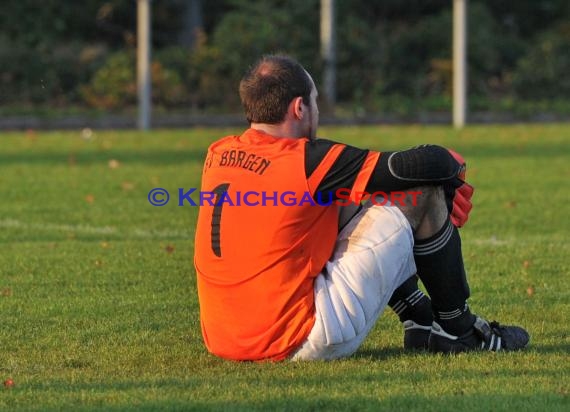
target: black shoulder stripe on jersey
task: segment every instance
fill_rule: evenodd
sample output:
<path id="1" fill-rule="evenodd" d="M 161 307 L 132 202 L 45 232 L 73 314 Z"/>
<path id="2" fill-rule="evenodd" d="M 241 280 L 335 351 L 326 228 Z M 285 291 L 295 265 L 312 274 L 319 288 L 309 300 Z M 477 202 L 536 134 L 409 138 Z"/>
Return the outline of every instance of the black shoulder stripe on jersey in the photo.
<path id="1" fill-rule="evenodd" d="M 342 188 L 351 189 L 359 173 L 368 153 L 368 150 L 364 150 L 349 146 L 346 146 L 320 183 L 316 191 L 325 193 L 329 192 L 333 192 L 333 199 L 336 199 L 336 190 Z"/>
<path id="2" fill-rule="evenodd" d="M 340 154 L 322 180 L 316 190 L 316 193 L 333 193 L 332 198 L 336 200 L 336 191 L 342 188 L 351 189 L 365 161 L 367 155 L 369 151 L 346 145 Z"/>
<path id="3" fill-rule="evenodd" d="M 307 180 L 311 176 L 318 166 L 322 161 L 328 152 L 336 143 L 327 139 L 318 139 L 307 142 L 305 149 L 305 173 Z"/>

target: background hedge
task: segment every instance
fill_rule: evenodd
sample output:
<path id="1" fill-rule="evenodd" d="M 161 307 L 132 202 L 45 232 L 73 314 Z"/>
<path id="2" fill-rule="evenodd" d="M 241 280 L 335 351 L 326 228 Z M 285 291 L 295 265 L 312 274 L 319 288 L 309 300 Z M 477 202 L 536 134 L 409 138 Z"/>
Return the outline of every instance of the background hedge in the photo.
<path id="1" fill-rule="evenodd" d="M 136 0 L 81 0 L 7 0 L 0 11 L 0 82 L 2 106 L 92 107 L 107 110 L 129 107 L 135 103 Z M 213 0 L 205 1 L 161 0 L 152 2 L 153 22 L 153 102 L 160 107 L 202 110 L 239 111 L 237 83 L 245 68 L 262 53 L 281 51 L 296 56 L 314 73 L 318 84 L 322 67 L 319 55 L 319 0 Z M 337 0 L 338 50 L 338 105 L 355 113 L 371 111 L 408 112 L 418 107 L 430 110 L 442 110 L 449 107 L 451 91 L 451 0 Z M 567 0 L 518 0 L 514 2 L 499 2 L 491 0 L 470 0 L 469 5 L 469 82 L 470 104 L 476 109 L 512 108 L 516 102 L 559 102 L 554 107 L 566 109 L 570 104 L 562 104 L 570 95 L 570 4 Z M 188 13 L 193 4 L 201 13 Z"/>

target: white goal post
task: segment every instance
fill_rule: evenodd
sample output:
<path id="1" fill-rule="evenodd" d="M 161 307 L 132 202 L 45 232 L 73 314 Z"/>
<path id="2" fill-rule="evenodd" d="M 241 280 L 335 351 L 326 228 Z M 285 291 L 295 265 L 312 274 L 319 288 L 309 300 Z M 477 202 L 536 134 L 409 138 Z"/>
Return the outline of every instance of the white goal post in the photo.
<path id="1" fill-rule="evenodd" d="M 453 0 L 453 124 L 456 128 L 460 128 L 465 125 L 467 112 L 467 14 L 468 0 Z"/>

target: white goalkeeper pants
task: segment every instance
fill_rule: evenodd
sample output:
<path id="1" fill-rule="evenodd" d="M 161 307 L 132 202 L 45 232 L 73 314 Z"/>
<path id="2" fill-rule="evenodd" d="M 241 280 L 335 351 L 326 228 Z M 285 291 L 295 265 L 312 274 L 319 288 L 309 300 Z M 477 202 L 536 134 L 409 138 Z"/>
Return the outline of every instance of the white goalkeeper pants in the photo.
<path id="1" fill-rule="evenodd" d="M 395 289 L 416 272 L 413 254 L 413 234 L 408 221 L 398 208 L 393 206 L 376 206 L 368 202 L 339 233 L 333 255 L 315 281 L 314 288 L 316 315 L 315 323 L 307 339 L 290 357 L 294 360 L 328 360 L 350 356 L 358 349 L 386 307 Z"/>

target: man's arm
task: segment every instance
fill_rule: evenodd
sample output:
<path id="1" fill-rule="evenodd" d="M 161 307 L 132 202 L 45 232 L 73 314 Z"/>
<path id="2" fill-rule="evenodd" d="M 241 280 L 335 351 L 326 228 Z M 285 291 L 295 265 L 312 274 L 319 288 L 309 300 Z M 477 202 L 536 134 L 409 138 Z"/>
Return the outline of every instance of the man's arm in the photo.
<path id="1" fill-rule="evenodd" d="M 327 169 L 315 186 L 315 192 L 330 192 L 334 194 L 337 189 L 352 189 L 355 183 L 364 178 L 367 183 L 362 189 L 370 193 L 381 191 L 387 192 L 399 190 L 404 190 L 419 186 L 432 185 L 454 184 L 458 187 L 462 182 L 457 178 L 461 170 L 461 165 L 445 148 L 435 145 L 423 145 L 404 151 L 379 153 L 366 150 L 324 139 L 319 139 L 307 143 L 305 165 L 307 178 L 310 180 L 313 174 L 319 171 L 321 165 L 328 162 Z M 366 166 L 367 159 L 371 158 L 373 154 L 377 155 L 377 162 L 365 172 L 363 170 Z"/>
<path id="2" fill-rule="evenodd" d="M 461 166 L 445 148 L 435 145 L 424 145 L 412 149 L 396 152 L 383 152 L 366 186 L 366 191 L 370 193 L 377 191 L 382 191 L 386 192 L 409 189 L 415 187 L 430 185 L 444 185 L 448 184 L 460 186 L 460 182 L 458 176 L 461 170 Z"/>
<path id="3" fill-rule="evenodd" d="M 337 198 L 337 189 L 350 190 L 364 190 L 369 193 L 399 191 L 427 185 L 440 185 L 444 187 L 449 211 L 456 226 L 461 227 L 467 219 L 471 206 L 470 200 L 474 189 L 465 182 L 465 162 L 458 154 L 440 146 L 434 145 L 424 145 L 403 151 L 382 153 L 369 151 L 323 139 L 318 139 L 307 144 L 305 163 L 307 179 L 314 182 L 314 174 L 319 174 L 318 181 L 312 186 L 313 194 L 320 192 L 331 192 L 333 198 Z"/>

